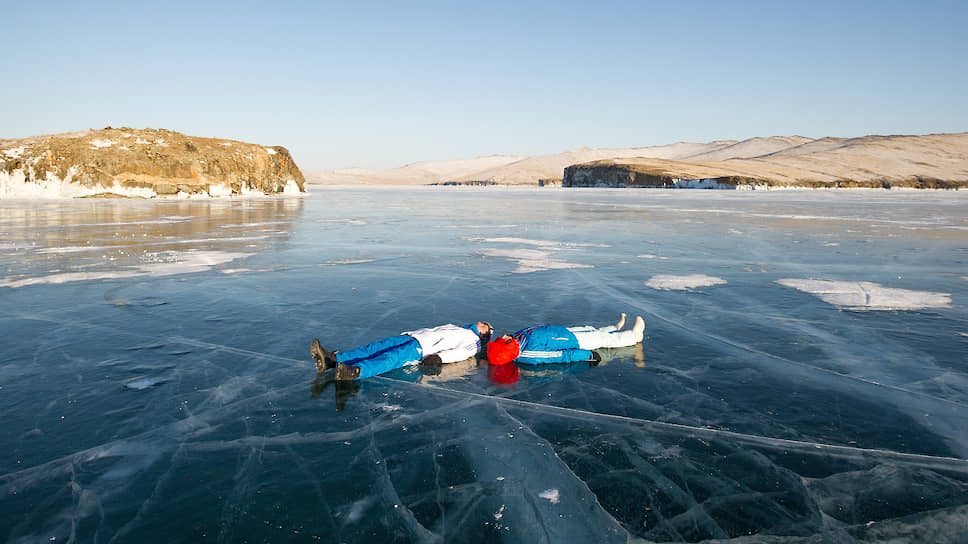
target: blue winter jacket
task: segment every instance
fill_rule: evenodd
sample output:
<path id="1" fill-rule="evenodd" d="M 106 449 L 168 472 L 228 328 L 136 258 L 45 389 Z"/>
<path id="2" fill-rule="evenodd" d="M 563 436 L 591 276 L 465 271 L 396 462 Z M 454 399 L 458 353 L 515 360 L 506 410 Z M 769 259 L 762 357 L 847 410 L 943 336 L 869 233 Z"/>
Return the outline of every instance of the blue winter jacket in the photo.
<path id="1" fill-rule="evenodd" d="M 520 344 L 520 355 L 514 360 L 519 363 L 536 364 L 563 363 L 592 360 L 592 354 L 590 350 L 580 349 L 578 341 L 574 334 L 565 327 L 556 325 L 548 325 L 537 327 L 528 327 L 517 332 L 512 335 Z"/>

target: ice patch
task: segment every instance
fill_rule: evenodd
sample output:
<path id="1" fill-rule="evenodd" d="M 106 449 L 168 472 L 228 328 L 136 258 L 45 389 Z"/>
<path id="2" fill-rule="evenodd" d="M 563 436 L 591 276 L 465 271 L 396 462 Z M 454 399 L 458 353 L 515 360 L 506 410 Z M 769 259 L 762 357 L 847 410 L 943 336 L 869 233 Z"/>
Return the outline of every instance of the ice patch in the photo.
<path id="1" fill-rule="evenodd" d="M 658 275 L 654 276 L 645 283 L 646 286 L 659 290 L 686 290 L 703 287 L 725 284 L 728 283 L 723 279 L 702 274 L 693 274 L 684 276 L 666 275 Z"/>
<path id="2" fill-rule="evenodd" d="M 670 258 L 666 257 L 662 257 L 652 254 L 640 254 L 642 255 L 637 255 L 637 258 L 650 259 L 668 260 Z"/>
<path id="3" fill-rule="evenodd" d="M 136 378 L 125 383 L 125 388 L 136 390 L 144 390 L 165 382 L 167 380 L 160 378 Z"/>
<path id="4" fill-rule="evenodd" d="M 503 514 L 506 508 L 506 505 L 502 505 L 500 508 L 493 516 L 495 520 L 500 520 L 503 516 Z"/>
<path id="5" fill-rule="evenodd" d="M 573 247 L 594 247 L 607 248 L 612 246 L 605 244 L 599 244 L 538 240 L 514 237 L 495 237 L 493 238 L 468 238 L 469 241 L 492 243 L 511 243 L 532 245 L 544 248 Z"/>
<path id="6" fill-rule="evenodd" d="M 93 149 L 97 149 L 101 148 L 110 147 L 118 143 L 118 141 L 114 140 L 110 140 L 94 139 L 89 142 L 92 148 Z"/>
<path id="7" fill-rule="evenodd" d="M 491 249 L 486 249 L 481 252 L 484 256 L 506 258 L 517 261 L 518 267 L 511 273 L 526 273 L 556 269 L 585 268 L 593 268 L 592 265 L 572 263 L 554 258 L 550 252 L 534 249 L 515 249 L 511 250 Z"/>
<path id="8" fill-rule="evenodd" d="M 334 266 L 341 265 L 360 264 L 372 262 L 376 262 L 376 259 L 362 258 L 357 259 L 345 259 L 330 261 L 321 264 L 320 266 Z"/>
<path id="9" fill-rule="evenodd" d="M 549 501 L 553 504 L 559 504 L 560 494 L 558 489 L 549 489 L 539 493 L 539 498 L 545 499 Z"/>
<path id="10" fill-rule="evenodd" d="M 793 288 L 819 297 L 823 301 L 843 309 L 854 310 L 912 310 L 948 307 L 951 303 L 950 294 L 885 287 L 877 283 L 825 280 L 783 279 L 775 281 L 781 285 Z"/>
<path id="11" fill-rule="evenodd" d="M 230 261 L 248 256 L 250 254 L 213 251 L 200 251 L 191 250 L 183 252 L 150 253 L 145 256 L 145 264 L 120 269 L 97 271 L 71 272 L 16 279 L 0 279 L 0 287 L 9 287 L 13 288 L 41 284 L 60 284 L 80 281 L 107 280 L 145 276 L 158 277 L 203 272 Z"/>
<path id="12" fill-rule="evenodd" d="M 357 219 L 325 219 L 323 220 L 317 220 L 318 223 L 342 223 L 359 226 L 362 225 L 367 225 L 366 221 Z"/>

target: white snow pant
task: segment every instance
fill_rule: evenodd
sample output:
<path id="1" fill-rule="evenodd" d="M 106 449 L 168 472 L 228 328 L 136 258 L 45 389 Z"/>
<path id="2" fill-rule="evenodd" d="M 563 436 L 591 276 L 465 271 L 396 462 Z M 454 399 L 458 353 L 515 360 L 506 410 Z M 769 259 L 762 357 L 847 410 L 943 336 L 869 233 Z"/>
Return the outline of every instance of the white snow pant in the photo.
<path id="1" fill-rule="evenodd" d="M 590 350 L 601 348 L 608 348 L 632 346 L 643 339 L 634 331 L 630 329 L 619 331 L 616 330 L 615 326 L 608 326 L 600 328 L 596 328 L 591 326 L 566 327 L 567 329 L 575 335 L 581 349 Z"/>

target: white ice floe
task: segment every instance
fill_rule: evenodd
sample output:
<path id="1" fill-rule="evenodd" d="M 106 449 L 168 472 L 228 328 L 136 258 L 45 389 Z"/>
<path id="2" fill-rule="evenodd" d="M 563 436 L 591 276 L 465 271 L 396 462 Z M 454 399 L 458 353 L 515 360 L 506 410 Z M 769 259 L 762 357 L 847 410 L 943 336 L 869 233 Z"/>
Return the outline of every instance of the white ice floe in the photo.
<path id="1" fill-rule="evenodd" d="M 948 307 L 951 303 L 950 294 L 885 287 L 879 284 L 866 282 L 796 279 L 779 279 L 775 283 L 815 295 L 825 302 L 843 309 L 854 310 L 912 310 Z"/>
<path id="2" fill-rule="evenodd" d="M 654 276 L 644 283 L 647 286 L 659 290 L 688 290 L 696 288 L 725 284 L 728 283 L 723 279 L 702 274 L 693 274 L 684 276 L 666 275 L 658 275 Z"/>
<path id="3" fill-rule="evenodd" d="M 545 499 L 549 501 L 553 504 L 558 504 L 560 499 L 560 493 L 558 489 L 549 489 L 539 493 L 539 498 Z"/>
<path id="4" fill-rule="evenodd" d="M 469 241 L 492 243 L 508 243 L 528 245 L 532 245 L 544 248 L 557 248 L 561 247 L 565 248 L 578 247 L 597 247 L 606 248 L 611 246 L 604 244 L 597 244 L 573 242 L 564 242 L 556 241 L 538 240 L 515 237 L 495 237 L 491 238 L 468 238 Z"/>
<path id="5" fill-rule="evenodd" d="M 144 276 L 157 277 L 203 272 L 230 261 L 249 256 L 245 253 L 235 253 L 216 251 L 202 251 L 191 250 L 182 252 L 149 253 L 144 258 L 144 264 L 108 270 L 94 270 L 79 272 L 70 272 L 49 274 L 44 276 L 30 277 L 18 279 L 0 279 L 0 287 L 14 288 L 42 284 L 62 284 L 80 281 L 107 280 Z"/>
<path id="6" fill-rule="evenodd" d="M 587 268 L 593 268 L 592 265 L 573 263 L 557 259 L 549 252 L 536 249 L 484 249 L 481 254 L 491 257 L 499 257 L 506 258 L 517 261 L 518 267 L 511 273 L 526 273 L 556 269 Z"/>
<path id="7" fill-rule="evenodd" d="M 667 260 L 670 258 L 666 257 L 658 256 L 654 254 L 641 254 L 636 256 L 638 257 L 636 258 L 651 259 Z"/>

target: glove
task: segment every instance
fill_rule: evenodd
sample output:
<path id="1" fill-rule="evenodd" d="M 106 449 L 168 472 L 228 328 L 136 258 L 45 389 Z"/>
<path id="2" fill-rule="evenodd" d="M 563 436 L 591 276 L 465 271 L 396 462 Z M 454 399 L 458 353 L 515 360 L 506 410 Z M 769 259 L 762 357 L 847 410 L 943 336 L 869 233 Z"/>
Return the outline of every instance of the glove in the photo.
<path id="1" fill-rule="evenodd" d="M 592 366 L 595 366 L 599 364 L 602 360 L 602 358 L 600 354 L 596 351 L 592 351 L 592 356 L 591 363 L 592 361 Z"/>

